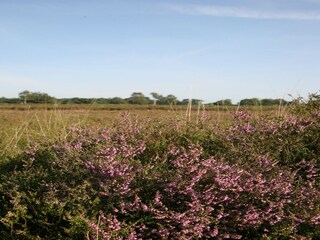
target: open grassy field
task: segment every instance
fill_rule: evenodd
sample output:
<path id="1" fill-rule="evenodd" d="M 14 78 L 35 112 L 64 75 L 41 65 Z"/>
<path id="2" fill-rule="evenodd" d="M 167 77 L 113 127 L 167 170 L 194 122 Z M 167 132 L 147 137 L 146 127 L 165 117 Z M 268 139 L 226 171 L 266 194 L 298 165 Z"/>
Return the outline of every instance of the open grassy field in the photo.
<path id="1" fill-rule="evenodd" d="M 132 117 L 136 117 L 142 119 L 151 118 L 156 121 L 169 122 L 183 121 L 195 123 L 202 119 L 213 124 L 227 125 L 231 121 L 232 117 L 235 112 L 244 110 L 250 112 L 253 116 L 257 117 L 265 115 L 276 116 L 284 116 L 289 113 L 287 107 L 263 107 L 259 106 L 251 107 L 239 107 L 233 106 L 229 107 L 217 106 L 204 107 L 193 106 L 190 112 L 186 106 L 175 106 L 159 105 L 155 106 L 145 105 L 57 105 L 47 105 L 35 104 L 31 105 L 15 104 L 4 104 L 0 106 L 0 156 L 8 155 L 11 156 L 20 152 L 26 147 L 35 142 L 48 141 L 55 141 L 64 139 L 67 134 L 67 128 L 73 126 L 109 127 L 121 117 L 125 113 L 129 113 Z"/>

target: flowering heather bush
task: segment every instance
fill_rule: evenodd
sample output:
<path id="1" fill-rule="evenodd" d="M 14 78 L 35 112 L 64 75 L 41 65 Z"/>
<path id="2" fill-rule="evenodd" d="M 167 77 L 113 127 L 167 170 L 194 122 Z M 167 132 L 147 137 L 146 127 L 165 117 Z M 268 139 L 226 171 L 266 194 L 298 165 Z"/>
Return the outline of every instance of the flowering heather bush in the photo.
<path id="1" fill-rule="evenodd" d="M 168 124 L 151 120 L 141 122 L 125 114 L 112 128 L 103 129 L 71 127 L 65 142 L 43 145 L 36 145 L 26 151 L 21 155 L 2 164 L 0 180 L 0 236 L 6 239 L 320 239 L 320 190 L 319 186 L 320 148 L 320 122 L 319 114 L 297 115 L 282 119 L 268 118 L 254 119 L 246 112 L 237 112 L 233 123 L 226 129 L 202 122 L 195 125 L 179 122 Z"/>

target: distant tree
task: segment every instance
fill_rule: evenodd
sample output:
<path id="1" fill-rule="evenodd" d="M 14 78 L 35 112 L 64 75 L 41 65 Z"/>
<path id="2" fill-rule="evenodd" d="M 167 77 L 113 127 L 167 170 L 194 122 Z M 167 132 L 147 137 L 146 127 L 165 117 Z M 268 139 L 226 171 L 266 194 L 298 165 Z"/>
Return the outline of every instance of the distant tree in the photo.
<path id="1" fill-rule="evenodd" d="M 69 99 L 67 98 L 61 98 L 63 99 L 59 99 L 57 100 L 59 104 L 68 104 L 69 103 Z"/>
<path id="2" fill-rule="evenodd" d="M 55 98 L 51 96 L 50 97 L 47 93 L 35 92 L 31 92 L 27 90 L 23 91 L 24 92 L 19 93 L 19 97 L 23 102 L 25 105 L 27 102 L 32 103 L 53 103 L 55 102 Z"/>
<path id="3" fill-rule="evenodd" d="M 289 102 L 283 99 L 282 102 L 281 100 L 282 105 L 288 105 L 289 103 Z"/>
<path id="4" fill-rule="evenodd" d="M 143 93 L 139 92 L 136 92 L 132 93 L 130 98 L 129 99 L 129 103 L 134 104 L 148 104 L 149 102 L 149 98 L 145 97 Z"/>
<path id="5" fill-rule="evenodd" d="M 19 98 L 21 98 L 22 99 L 24 104 L 27 104 L 27 100 L 31 93 L 30 91 L 26 90 L 23 91 L 19 93 Z"/>
<path id="6" fill-rule="evenodd" d="M 177 102 L 178 105 L 188 105 L 190 101 L 190 99 L 184 99 L 182 100 Z M 191 104 L 193 105 L 197 105 L 204 102 L 202 101 L 204 100 L 198 99 L 191 99 Z"/>
<path id="7" fill-rule="evenodd" d="M 109 99 L 109 103 L 112 104 L 123 104 L 127 103 L 125 99 L 119 97 L 116 97 Z"/>
<path id="8" fill-rule="evenodd" d="M 6 103 L 12 104 L 16 104 L 21 103 L 21 99 L 19 98 L 7 98 L 6 101 Z"/>
<path id="9" fill-rule="evenodd" d="M 232 100 L 230 99 L 222 99 L 224 100 L 220 100 L 213 103 L 213 105 L 226 106 L 231 106 L 232 104 Z"/>
<path id="10" fill-rule="evenodd" d="M 95 103 L 98 104 L 109 104 L 110 103 L 110 99 L 106 98 L 97 98 L 96 100 L 95 98 Z"/>
<path id="11" fill-rule="evenodd" d="M 177 103 L 179 104 L 177 105 L 188 105 L 189 103 L 189 99 L 183 99 Z"/>
<path id="12" fill-rule="evenodd" d="M 197 105 L 203 103 L 203 100 L 199 99 L 192 99 L 192 105 Z"/>
<path id="13" fill-rule="evenodd" d="M 266 106 L 270 106 L 274 105 L 274 99 L 262 99 L 261 101 L 261 105 Z"/>
<path id="14" fill-rule="evenodd" d="M 279 105 L 283 105 L 287 104 L 287 101 L 283 99 L 262 99 L 261 102 L 262 105 L 267 106 Z"/>
<path id="15" fill-rule="evenodd" d="M 244 105 L 251 106 L 260 105 L 261 103 L 259 99 L 257 98 L 253 98 L 249 99 L 243 99 L 240 101 L 240 105 Z"/>
<path id="16" fill-rule="evenodd" d="M 51 96 L 50 96 L 46 93 L 37 92 L 33 92 L 31 93 L 30 93 L 28 97 L 29 97 L 29 102 L 32 103 L 53 103 L 55 102 L 55 98 Z"/>
<path id="17" fill-rule="evenodd" d="M 166 98 L 167 102 L 170 104 L 176 104 L 177 97 L 171 94 L 169 94 Z"/>
<path id="18" fill-rule="evenodd" d="M 95 100 L 91 98 L 79 98 L 75 97 L 77 98 L 72 98 L 71 101 L 71 103 L 82 104 L 91 104 L 95 102 Z"/>
<path id="19" fill-rule="evenodd" d="M 282 99 L 274 99 L 275 105 L 285 105 L 289 103 L 285 100 L 283 99 Z"/>
<path id="20" fill-rule="evenodd" d="M 158 100 L 159 102 L 163 97 L 163 96 L 155 92 L 152 92 L 150 93 L 154 100 L 152 101 L 154 101 L 154 105 L 156 105 Z"/>

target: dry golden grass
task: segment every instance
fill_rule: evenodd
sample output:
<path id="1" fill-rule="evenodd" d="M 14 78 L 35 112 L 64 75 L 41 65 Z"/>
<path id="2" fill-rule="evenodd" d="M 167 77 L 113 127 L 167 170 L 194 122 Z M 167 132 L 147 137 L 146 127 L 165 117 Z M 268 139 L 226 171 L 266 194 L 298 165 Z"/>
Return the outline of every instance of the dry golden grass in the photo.
<path id="1" fill-rule="evenodd" d="M 187 106 L 154 106 L 148 105 L 144 106 L 140 105 L 41 105 L 0 105 L 0 158 L 7 156 L 12 156 L 19 153 L 28 146 L 35 143 L 44 142 L 53 142 L 63 140 L 66 136 L 68 127 L 73 126 L 80 126 L 103 127 L 111 126 L 114 122 L 120 119 L 121 114 L 125 113 L 130 113 L 130 115 L 141 119 L 150 118 L 157 120 L 172 122 L 181 121 L 196 123 L 204 119 L 211 124 L 215 124 L 226 125 L 232 121 L 232 115 L 235 111 L 244 110 L 248 111 L 253 115 L 257 117 L 264 115 L 275 115 L 277 116 L 286 114 L 286 109 L 277 107 L 245 107 L 247 108 L 213 106 L 204 108 L 193 107 L 191 111 L 187 112 Z"/>

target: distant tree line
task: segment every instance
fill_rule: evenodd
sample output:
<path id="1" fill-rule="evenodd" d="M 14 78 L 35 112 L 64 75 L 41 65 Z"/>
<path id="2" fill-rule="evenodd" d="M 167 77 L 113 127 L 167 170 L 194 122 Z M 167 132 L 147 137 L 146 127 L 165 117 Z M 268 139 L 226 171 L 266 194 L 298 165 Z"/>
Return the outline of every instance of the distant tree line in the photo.
<path id="1" fill-rule="evenodd" d="M 286 105 L 291 103 L 283 99 L 270 99 L 272 98 L 264 99 L 253 98 L 249 98 L 247 99 L 241 99 L 239 103 L 235 104 L 232 103 L 231 99 L 220 100 L 212 103 L 209 103 L 209 105 L 231 106 L 233 105 L 250 106 L 258 106 L 260 105 L 265 106 Z"/>
<path id="2" fill-rule="evenodd" d="M 33 92 L 27 90 L 20 92 L 17 98 L 10 98 L 0 97 L 0 103 L 15 104 L 27 104 L 42 103 L 75 104 L 93 104 L 91 103 L 100 104 L 138 104 L 143 105 L 147 104 L 160 105 L 186 105 L 190 104 L 195 105 L 202 104 L 204 100 L 198 99 L 188 99 L 178 100 L 177 97 L 171 94 L 164 96 L 158 93 L 154 92 L 150 93 L 151 98 L 147 97 L 143 93 L 139 92 L 133 92 L 130 97 L 126 98 L 115 97 L 109 98 L 81 98 L 77 97 L 71 98 L 63 98 L 59 99 L 51 96 L 46 93 L 37 92 Z M 233 104 L 231 99 L 224 99 L 214 102 L 205 104 L 207 105 L 226 106 L 238 105 L 245 106 L 252 106 L 261 105 L 265 106 L 280 105 L 285 105 L 289 103 L 283 99 L 267 99 L 249 98 L 247 99 L 242 99 L 238 104 Z"/>
<path id="3" fill-rule="evenodd" d="M 252 98 L 250 99 L 244 99 L 240 101 L 240 105 L 248 105 L 252 106 L 259 105 L 267 106 L 278 105 L 285 105 L 289 103 L 286 100 L 282 99 L 261 99 L 261 100 L 257 98 Z"/>
<path id="4" fill-rule="evenodd" d="M 35 92 L 31 92 L 27 90 L 26 90 L 20 93 L 18 98 L 9 98 L 1 97 L 0 99 L 0 103 L 11 103 L 16 104 L 20 103 L 24 104 L 39 103 L 53 103 L 57 102 L 57 99 L 53 97 L 48 95 L 47 93 Z"/>

